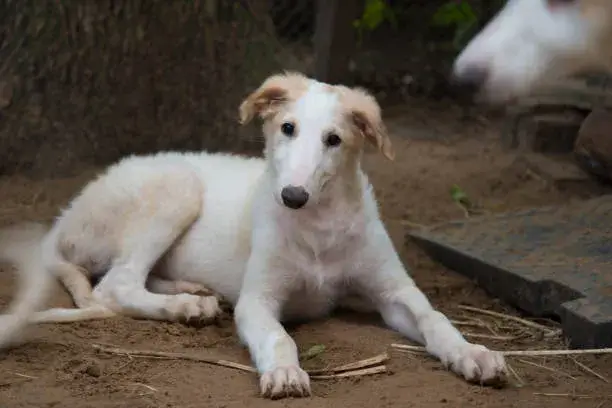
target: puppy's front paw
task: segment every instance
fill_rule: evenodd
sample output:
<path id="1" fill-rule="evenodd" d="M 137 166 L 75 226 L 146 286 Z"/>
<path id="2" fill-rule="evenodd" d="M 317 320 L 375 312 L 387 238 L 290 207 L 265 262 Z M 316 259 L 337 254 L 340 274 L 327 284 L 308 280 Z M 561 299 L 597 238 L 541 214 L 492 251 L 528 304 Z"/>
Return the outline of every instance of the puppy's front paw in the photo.
<path id="1" fill-rule="evenodd" d="M 475 344 L 467 344 L 457 350 L 457 353 L 452 355 L 449 362 L 451 370 L 458 374 L 463 376 L 467 381 L 483 384 L 495 384 L 505 381 L 506 367 L 505 359 L 501 353 L 490 350 L 484 346 Z"/>
<path id="2" fill-rule="evenodd" d="M 262 396 L 266 398 L 275 399 L 290 397 L 305 397 L 310 396 L 311 392 L 310 387 L 310 380 L 308 374 L 298 366 L 288 366 L 286 367 L 278 367 L 272 370 L 262 373 L 260 380 L 260 387 Z"/>

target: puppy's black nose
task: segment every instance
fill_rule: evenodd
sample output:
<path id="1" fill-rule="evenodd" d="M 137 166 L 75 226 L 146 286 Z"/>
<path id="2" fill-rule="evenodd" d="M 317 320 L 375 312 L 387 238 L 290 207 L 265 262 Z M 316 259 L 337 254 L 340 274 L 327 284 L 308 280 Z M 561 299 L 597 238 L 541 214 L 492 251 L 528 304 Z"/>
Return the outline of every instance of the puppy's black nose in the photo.
<path id="1" fill-rule="evenodd" d="M 463 96 L 471 97 L 478 93 L 484 85 L 488 78 L 488 71 L 487 69 L 477 65 L 472 65 L 460 72 L 454 71 L 451 77 L 451 82 L 455 88 L 455 90 Z"/>
<path id="2" fill-rule="evenodd" d="M 283 202 L 286 207 L 293 209 L 298 209 L 304 206 L 307 202 L 309 198 L 309 194 L 303 187 L 295 186 L 287 186 L 282 189 L 281 193 L 281 197 Z"/>

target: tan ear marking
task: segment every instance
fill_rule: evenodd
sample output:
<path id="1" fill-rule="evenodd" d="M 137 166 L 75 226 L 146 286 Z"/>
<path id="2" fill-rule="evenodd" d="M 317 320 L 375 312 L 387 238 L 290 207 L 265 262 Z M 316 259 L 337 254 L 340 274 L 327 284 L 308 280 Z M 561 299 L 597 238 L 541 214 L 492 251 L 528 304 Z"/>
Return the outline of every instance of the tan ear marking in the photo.
<path id="1" fill-rule="evenodd" d="M 240 106 L 239 110 L 240 118 L 240 124 L 246 124 L 252 120 L 257 114 L 261 117 L 265 117 L 276 107 L 287 100 L 287 90 L 280 87 L 272 87 L 270 88 L 260 89 L 256 91 L 244 100 Z"/>
<path id="2" fill-rule="evenodd" d="M 239 108 L 239 118 L 241 124 L 246 124 L 252 120 L 255 116 L 265 119 L 279 110 L 280 106 L 291 99 L 296 99 L 307 87 L 309 79 L 300 73 L 289 72 L 273 75 L 267 78 L 258 89 L 251 93 L 241 104 Z"/>
<path id="3" fill-rule="evenodd" d="M 344 88 L 346 98 L 346 102 L 351 112 L 351 120 L 363 136 L 366 141 L 377 147 L 382 154 L 389 160 L 394 160 L 395 154 L 386 128 L 381 117 L 380 107 L 374 97 L 362 88 L 355 88 L 348 90 L 348 88 Z"/>

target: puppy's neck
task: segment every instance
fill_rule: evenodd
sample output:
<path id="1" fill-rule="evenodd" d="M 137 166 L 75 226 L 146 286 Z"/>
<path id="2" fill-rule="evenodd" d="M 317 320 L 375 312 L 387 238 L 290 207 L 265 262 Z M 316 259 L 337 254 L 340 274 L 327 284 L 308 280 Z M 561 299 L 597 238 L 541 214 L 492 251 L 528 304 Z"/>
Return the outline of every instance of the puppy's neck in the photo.
<path id="1" fill-rule="evenodd" d="M 290 229 L 298 228 L 302 232 L 310 231 L 314 233 L 346 233 L 364 224 L 365 220 L 364 201 L 364 174 L 358 165 L 349 172 L 344 172 L 335 176 L 326 183 L 317 198 L 316 202 L 297 210 L 291 210 L 278 203 L 278 214 L 283 225 Z"/>

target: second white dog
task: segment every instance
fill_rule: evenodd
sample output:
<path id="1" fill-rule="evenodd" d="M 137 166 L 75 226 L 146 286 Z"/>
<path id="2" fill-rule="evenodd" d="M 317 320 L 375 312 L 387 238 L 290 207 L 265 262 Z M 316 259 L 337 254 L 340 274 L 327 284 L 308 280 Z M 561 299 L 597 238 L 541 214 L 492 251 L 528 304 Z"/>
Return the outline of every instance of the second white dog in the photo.
<path id="1" fill-rule="evenodd" d="M 23 265 L 42 269 L 27 272 L 29 277 L 53 272 L 70 291 L 79 309 L 52 309 L 27 315 L 28 322 L 75 321 L 123 314 L 139 318 L 170 320 L 213 318 L 220 312 L 216 296 L 196 296 L 197 290 L 210 289 L 235 304 L 235 319 L 240 337 L 248 347 L 260 375 L 261 392 L 265 397 L 304 396 L 311 393 L 308 375 L 300 368 L 297 346 L 280 322 L 325 315 L 340 305 L 378 310 L 388 325 L 413 340 L 425 345 L 429 353 L 469 381 L 486 382 L 498 379 L 506 371 L 503 355 L 466 341 L 443 314 L 435 310 L 405 270 L 380 219 L 372 188 L 359 165 L 365 141 L 375 145 L 388 159 L 394 156 L 376 100 L 363 90 L 324 84 L 295 73 L 271 76 L 240 105 L 242 123 L 261 117 L 266 143 L 264 160 L 229 155 L 164 153 L 145 157 L 130 157 L 109 168 L 106 173 L 86 186 L 59 218 L 38 247 L 26 252 L 36 260 Z M 89 278 L 102 276 L 93 293 Z M 39 301 L 43 298 L 30 295 L 21 301 Z M 31 294 L 32 288 L 21 288 Z"/>
<path id="2" fill-rule="evenodd" d="M 453 75 L 457 82 L 468 86 L 480 98 L 488 102 L 505 103 L 531 93 L 552 80 L 558 80 L 581 72 L 594 70 L 612 72 L 612 0 L 509 0 L 499 13 L 472 39 L 454 62 Z"/>

